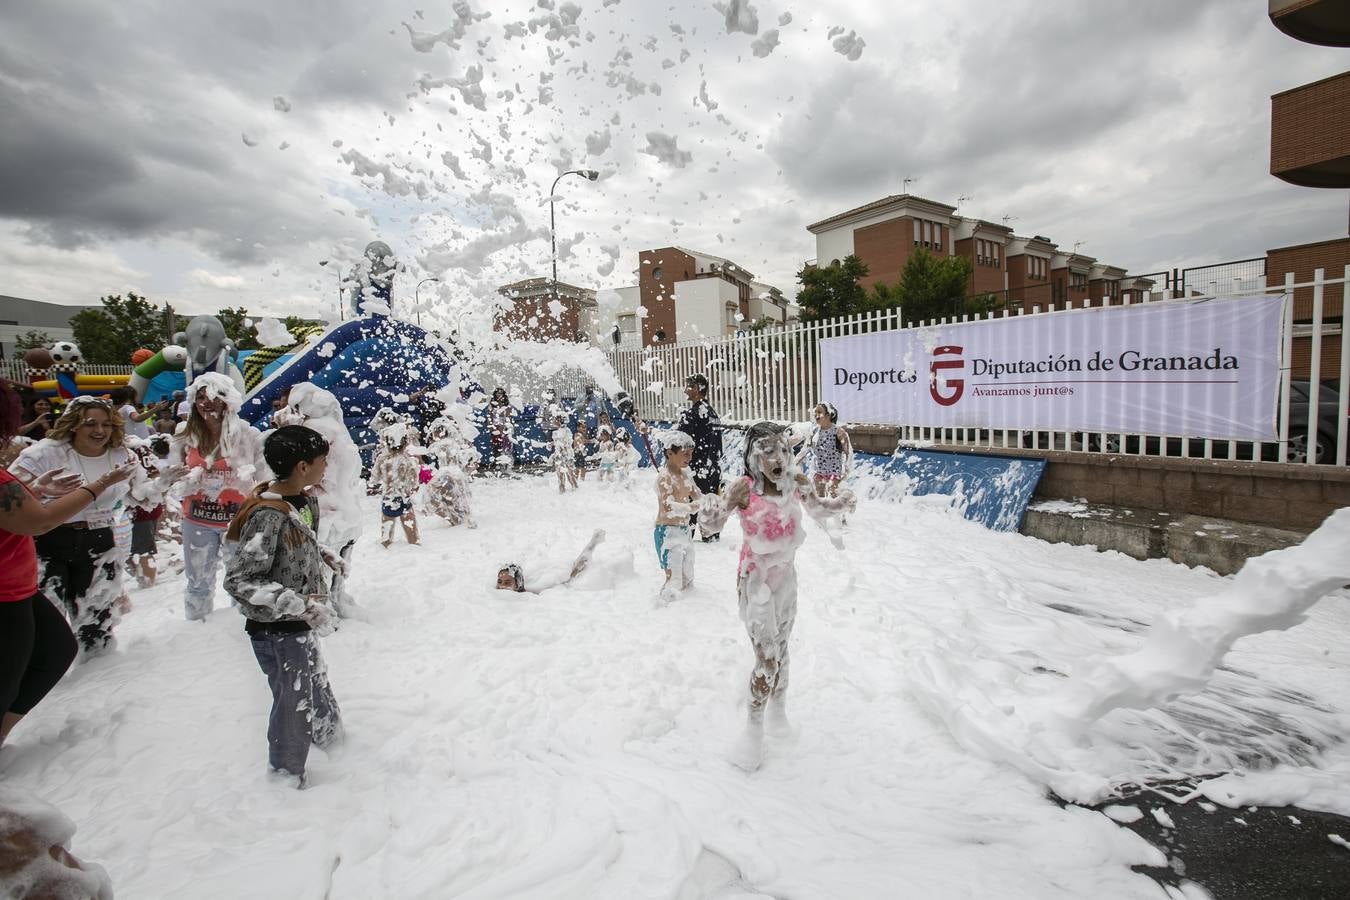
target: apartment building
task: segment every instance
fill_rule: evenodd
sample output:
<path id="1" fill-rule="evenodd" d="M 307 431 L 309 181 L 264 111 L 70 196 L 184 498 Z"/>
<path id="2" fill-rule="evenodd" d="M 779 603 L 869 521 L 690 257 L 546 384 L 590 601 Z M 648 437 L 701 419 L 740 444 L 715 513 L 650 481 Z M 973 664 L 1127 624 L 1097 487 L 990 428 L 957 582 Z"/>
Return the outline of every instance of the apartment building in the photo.
<path id="1" fill-rule="evenodd" d="M 506 309 L 499 309 L 494 318 L 494 330 L 505 333 L 514 339 L 535 341 L 564 340 L 580 342 L 593 340 L 596 327 L 596 298 L 594 290 L 540 277 L 515 282 L 498 288 L 498 292 L 509 300 Z"/>
<path id="2" fill-rule="evenodd" d="M 1270 173 L 1284 181 L 1307 188 L 1350 189 L 1350 70 L 1317 81 L 1277 93 L 1271 97 Z M 1276 28 L 1298 41 L 1325 46 L 1350 47 L 1350 5 L 1343 0 L 1269 0 L 1269 17 Z M 1341 279 L 1350 263 L 1350 237 L 1342 237 L 1268 250 L 1266 264 L 1268 284 L 1273 288 L 1281 287 L 1286 273 L 1293 273 L 1297 284 L 1310 282 L 1319 268 L 1327 279 Z M 1310 377 L 1313 344 L 1309 334 L 1301 332 L 1299 325 L 1312 322 L 1313 288 L 1294 290 L 1295 337 L 1293 341 L 1291 365 L 1295 378 Z M 1322 296 L 1324 320 L 1344 326 L 1345 285 L 1333 284 L 1325 286 Z M 1340 339 L 1323 339 L 1319 359 L 1320 375 L 1326 377 L 1340 371 Z"/>
<path id="3" fill-rule="evenodd" d="M 672 246 L 639 252 L 638 284 L 615 289 L 621 298 L 617 315 L 621 349 L 665 345 L 707 337 L 722 337 L 744 329 L 765 317 L 777 324 L 785 324 L 791 316 L 789 301 L 775 288 L 758 280 L 745 267 L 722 257 L 681 247 Z"/>
<path id="4" fill-rule="evenodd" d="M 969 295 L 995 294 L 1004 306 L 1046 309 L 1120 303 L 1125 292 L 1141 290 L 1138 279 L 1129 279 L 1124 268 L 1099 262 L 1095 258 L 1060 249 L 1054 241 L 1042 235 L 1020 236 L 1005 224 L 958 215 L 956 206 L 907 194 L 889 196 L 807 226 L 816 239 L 816 265 L 831 265 L 851 254 L 858 256 L 870 272 L 860 283 L 866 289 L 879 282 L 897 284 L 908 259 L 921 248 L 938 257 L 963 256 L 972 262 Z"/>

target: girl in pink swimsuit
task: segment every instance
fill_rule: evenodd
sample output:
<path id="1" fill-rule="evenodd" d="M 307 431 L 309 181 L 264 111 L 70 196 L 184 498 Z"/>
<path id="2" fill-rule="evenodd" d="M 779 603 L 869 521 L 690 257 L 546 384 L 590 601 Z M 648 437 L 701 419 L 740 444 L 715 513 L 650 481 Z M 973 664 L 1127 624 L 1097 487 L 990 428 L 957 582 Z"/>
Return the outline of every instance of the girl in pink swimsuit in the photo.
<path id="1" fill-rule="evenodd" d="M 721 496 L 708 497 L 700 517 L 700 529 L 717 532 L 733 510 L 738 512 L 744 536 L 739 562 L 737 583 L 740 614 L 756 657 L 751 679 L 747 730 L 733 753 L 732 761 L 748 771 L 759 767 L 767 705 L 769 730 L 777 736 L 791 733 L 784 709 L 789 667 L 788 643 L 795 620 L 797 601 L 796 554 L 805 537 L 802 525 L 803 511 L 819 522 L 857 507 L 851 491 L 840 490 L 837 497 L 820 497 L 797 469 L 784 427 L 763 421 L 748 429 L 744 462 L 747 475 L 732 482 Z M 831 535 L 831 541 L 842 548 L 838 539 Z"/>

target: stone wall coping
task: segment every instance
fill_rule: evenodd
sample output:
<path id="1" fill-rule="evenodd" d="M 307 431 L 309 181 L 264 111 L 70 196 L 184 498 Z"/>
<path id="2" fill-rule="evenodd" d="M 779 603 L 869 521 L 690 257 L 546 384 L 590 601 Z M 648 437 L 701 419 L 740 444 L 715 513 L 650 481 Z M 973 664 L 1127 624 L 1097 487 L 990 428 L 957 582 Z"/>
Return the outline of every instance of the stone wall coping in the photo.
<path id="1" fill-rule="evenodd" d="M 1090 466 L 1113 467 L 1124 465 L 1144 469 L 1231 475 L 1245 475 L 1304 481 L 1350 483 L 1350 466 L 1292 464 L 1183 457 L 1161 457 L 1130 454 L 1112 454 L 959 444 L 923 443 L 903 442 L 899 449 L 928 450 L 975 455 L 988 455 L 1032 459 L 1043 459 L 1052 462 Z M 889 426 L 848 426 L 847 431 L 852 435 L 897 436 L 897 429 Z"/>

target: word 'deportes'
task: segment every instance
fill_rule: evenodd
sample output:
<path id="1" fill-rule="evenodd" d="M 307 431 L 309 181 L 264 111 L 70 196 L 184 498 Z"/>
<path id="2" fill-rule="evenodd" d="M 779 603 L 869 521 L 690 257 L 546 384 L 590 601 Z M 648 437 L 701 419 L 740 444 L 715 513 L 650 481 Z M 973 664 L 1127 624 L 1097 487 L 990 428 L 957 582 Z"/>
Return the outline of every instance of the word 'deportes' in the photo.
<path id="1" fill-rule="evenodd" d="M 998 379 L 1005 375 L 1039 375 L 1083 372 L 1136 371 L 1150 372 L 1177 371 L 1207 371 L 1236 370 L 1241 367 L 1237 356 L 1224 353 L 1222 347 L 1215 347 L 1207 355 L 1155 355 L 1135 349 L 1122 350 L 1118 355 L 1107 356 L 1099 349 L 1085 359 L 1061 353 L 1049 355 L 1042 359 L 1032 360 L 995 361 L 987 358 L 972 359 L 972 376 Z"/>
<path id="2" fill-rule="evenodd" d="M 899 384 L 917 383 L 917 372 L 904 369 L 882 369 L 862 371 L 856 371 L 841 367 L 834 367 L 834 386 L 840 386 L 847 385 L 856 387 L 860 392 L 866 385 Z"/>

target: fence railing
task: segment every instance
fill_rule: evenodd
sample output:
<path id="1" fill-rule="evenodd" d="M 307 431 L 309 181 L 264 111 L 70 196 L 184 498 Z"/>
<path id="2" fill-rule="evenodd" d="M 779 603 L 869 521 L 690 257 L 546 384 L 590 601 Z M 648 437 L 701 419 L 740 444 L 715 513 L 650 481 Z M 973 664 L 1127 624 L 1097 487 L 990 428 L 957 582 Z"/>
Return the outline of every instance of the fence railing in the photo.
<path id="1" fill-rule="evenodd" d="M 1346 465 L 1349 442 L 1347 401 L 1350 384 L 1350 334 L 1342 326 L 1344 300 L 1350 273 L 1349 265 L 1339 278 L 1327 278 L 1319 268 L 1312 281 L 1296 282 L 1293 273 L 1285 274 L 1283 286 L 1268 287 L 1248 270 L 1235 275 L 1226 283 L 1213 278 L 1202 293 L 1192 282 L 1184 298 L 1179 288 L 1095 299 L 1067 309 L 1012 309 L 1011 315 L 1077 315 L 1104 306 L 1178 302 L 1220 296 L 1285 293 L 1277 442 L 1241 442 L 1177 435 L 898 426 L 900 441 L 1001 449 L 1053 449 L 1077 452 Z M 609 353 L 620 381 L 634 397 L 644 417 L 671 420 L 685 404 L 684 379 L 700 372 L 709 379 L 709 400 L 724 420 L 806 421 L 819 396 L 819 341 L 829 338 L 902 327 L 899 310 L 887 310 L 734 336 Z M 1002 310 L 987 314 L 951 317 L 923 322 L 918 327 L 1004 317 Z"/>
<path id="2" fill-rule="evenodd" d="M 0 360 L 0 377 L 13 381 L 25 383 L 28 381 L 28 370 L 26 365 L 22 360 L 16 359 Z M 130 375 L 133 371 L 133 367 L 125 365 L 91 364 L 82 364 L 79 368 L 79 373 L 87 375 Z"/>

